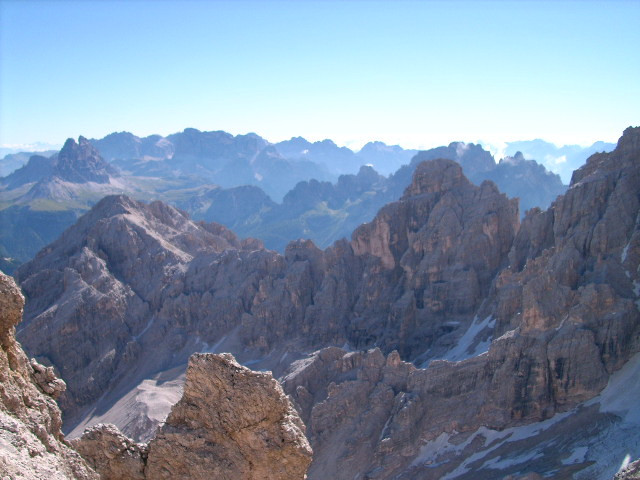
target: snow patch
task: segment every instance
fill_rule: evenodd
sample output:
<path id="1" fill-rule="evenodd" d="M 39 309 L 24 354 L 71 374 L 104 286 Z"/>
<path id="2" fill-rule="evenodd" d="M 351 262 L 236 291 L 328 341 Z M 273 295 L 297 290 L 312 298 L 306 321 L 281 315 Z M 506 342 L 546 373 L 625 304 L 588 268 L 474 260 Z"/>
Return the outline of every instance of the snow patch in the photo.
<path id="1" fill-rule="evenodd" d="M 133 341 L 138 341 L 149 329 L 153 324 L 155 320 L 155 316 L 152 316 L 150 320 L 149 320 L 147 324 L 139 334 L 133 337 Z"/>
<path id="2" fill-rule="evenodd" d="M 588 415 L 582 408 L 597 407 L 600 413 L 618 416 L 620 420 L 613 419 L 606 425 L 601 422 L 599 428 L 604 428 L 594 437 L 588 436 L 582 439 L 578 431 L 572 445 L 557 459 L 567 466 L 591 463 L 587 468 L 574 474 L 575 480 L 608 480 L 629 461 L 640 454 L 638 427 L 640 423 L 640 410 L 637 405 L 640 394 L 640 352 L 627 361 L 624 367 L 610 377 L 607 387 L 596 397 L 570 411 L 560 413 L 547 420 L 522 426 L 508 428 L 500 431 L 482 427 L 472 433 L 461 443 L 453 442 L 456 433 L 444 433 L 423 445 L 413 462 L 411 467 L 433 468 L 465 455 L 467 447 L 476 446 L 458 466 L 441 478 L 452 480 L 468 474 L 473 470 L 497 470 L 518 468 L 523 464 L 539 459 L 552 444 L 548 439 L 541 442 L 535 441 L 527 446 L 529 439 L 541 438 L 540 434 L 558 433 L 565 436 L 561 423 L 575 415 Z M 511 456 L 502 452 L 513 451 L 516 455 Z"/>
<path id="3" fill-rule="evenodd" d="M 550 163 L 555 165 L 559 165 L 563 164 L 567 162 L 567 158 L 566 155 L 562 155 L 556 157 L 552 155 L 545 155 L 545 160 Z"/>
<path id="4" fill-rule="evenodd" d="M 485 449 L 472 454 L 468 457 L 455 469 L 442 478 L 442 480 L 453 479 L 470 471 L 474 463 L 485 458 L 494 451 L 507 443 L 515 442 L 539 435 L 543 431 L 560 422 L 573 413 L 571 411 L 558 414 L 547 420 L 523 426 L 509 428 L 501 431 L 493 430 L 483 426 L 476 431 L 464 442 L 456 446 L 441 446 L 441 453 L 436 451 L 437 456 L 454 451 L 462 452 L 466 446 L 472 442 L 479 436 L 483 437 Z M 512 465 L 517 465 L 538 458 L 541 454 L 537 450 L 517 457 L 505 459 L 500 458 L 487 460 L 482 467 L 499 468 L 505 468 Z M 421 451 L 421 455 L 427 452 L 426 445 Z M 426 458 L 424 463 L 430 462 Z M 439 436 L 435 441 L 441 440 Z"/>
<path id="5" fill-rule="evenodd" d="M 435 463 L 439 457 L 448 453 L 453 452 L 457 453 L 461 451 L 463 444 L 457 446 L 450 443 L 449 444 L 450 434 L 443 432 L 435 439 L 426 443 L 426 444 L 421 447 L 419 453 L 413 461 L 410 466 L 413 467 L 421 465 L 426 465 L 435 466 L 439 463 Z"/>
<path id="6" fill-rule="evenodd" d="M 637 353 L 618 371 L 613 374 L 610 378 L 606 388 L 598 396 L 586 403 L 589 404 L 600 403 L 600 412 L 605 413 L 612 413 L 621 417 L 626 423 L 630 423 L 636 425 L 640 425 L 640 409 L 638 408 L 640 396 L 640 353 Z"/>
<path id="7" fill-rule="evenodd" d="M 630 454 L 627 454 L 624 458 L 617 473 L 619 473 L 627 467 L 631 462 L 631 458 Z"/>
<path id="8" fill-rule="evenodd" d="M 500 457 L 494 458 L 486 462 L 482 465 L 481 469 L 488 468 L 500 470 L 519 465 L 534 460 L 543 456 L 543 453 L 536 451 L 532 451 L 519 456 L 508 458 L 504 458 Z"/>
<path id="9" fill-rule="evenodd" d="M 205 349 L 201 352 L 204 353 L 219 353 L 218 350 L 222 344 L 227 338 L 227 335 L 224 335 L 221 339 L 212 346 L 210 348 L 207 343 L 203 342 L 205 346 Z"/>
<path id="10" fill-rule="evenodd" d="M 628 252 L 630 245 L 630 241 L 624 248 L 621 253 L 621 262 L 625 262 L 627 258 Z"/>
<path id="11" fill-rule="evenodd" d="M 579 447 L 574 450 L 570 456 L 562 460 L 562 465 L 569 465 L 579 463 L 584 463 L 586 454 L 588 451 L 588 447 L 584 446 L 583 447 Z"/>
<path id="12" fill-rule="evenodd" d="M 471 146 L 463 142 L 458 142 L 456 146 L 456 154 L 458 158 L 461 158 L 470 147 Z"/>
<path id="13" fill-rule="evenodd" d="M 487 329 L 493 329 L 495 325 L 495 320 L 490 316 L 479 322 L 477 315 L 468 329 L 460 339 L 454 348 L 448 351 L 442 359 L 452 361 L 458 361 L 477 356 L 487 352 L 491 343 L 491 336 L 483 340 L 478 339 L 477 336 Z"/>

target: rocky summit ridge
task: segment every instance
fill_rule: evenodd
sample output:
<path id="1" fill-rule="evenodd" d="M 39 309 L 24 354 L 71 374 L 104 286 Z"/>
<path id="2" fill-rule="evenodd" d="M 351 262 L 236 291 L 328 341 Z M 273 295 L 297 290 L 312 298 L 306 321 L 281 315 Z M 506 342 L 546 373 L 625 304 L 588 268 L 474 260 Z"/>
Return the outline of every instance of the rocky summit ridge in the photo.
<path id="1" fill-rule="evenodd" d="M 190 353 L 230 351 L 242 362 L 268 369 L 281 376 L 307 427 L 314 455 L 309 478 L 490 478 L 527 474 L 568 478 L 611 478 L 626 455 L 638 458 L 638 417 L 633 412 L 633 388 L 623 395 L 619 387 L 640 370 L 640 299 L 640 128 L 628 128 L 612 153 L 595 155 L 574 174 L 571 187 L 545 211 L 532 208 L 520 223 L 517 205 L 488 180 L 477 186 L 469 182 L 455 162 L 437 159 L 419 164 L 402 198 L 382 208 L 373 221 L 356 229 L 350 241 L 340 241 L 323 251 L 304 239 L 289 244 L 283 256 L 265 249 L 255 240 L 240 241 L 220 225 L 194 223 L 178 210 L 159 203 L 146 205 L 121 196 L 105 199 L 16 274 L 28 299 L 21 339 L 41 363 L 55 365 L 69 386 L 62 399 L 69 429 L 99 420 L 96 410 L 118 417 L 125 399 L 133 399 L 138 415 L 126 417 L 119 425 L 126 433 L 140 437 L 163 420 L 152 416 L 142 397 L 151 382 L 158 387 L 168 373 L 184 369 Z"/>

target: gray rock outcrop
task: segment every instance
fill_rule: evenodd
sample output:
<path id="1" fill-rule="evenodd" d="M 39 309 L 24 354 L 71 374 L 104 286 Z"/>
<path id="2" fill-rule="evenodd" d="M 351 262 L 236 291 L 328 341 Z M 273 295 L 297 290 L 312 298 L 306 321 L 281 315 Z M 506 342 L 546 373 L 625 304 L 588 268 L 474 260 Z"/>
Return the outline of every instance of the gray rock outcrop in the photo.
<path id="1" fill-rule="evenodd" d="M 150 443 L 146 472 L 147 478 L 158 479 L 188 478 L 201 479 L 214 477 L 223 480 L 242 478 L 247 480 L 272 479 L 276 480 L 303 479 L 311 460 L 312 451 L 304 434 L 304 426 L 279 384 L 268 372 L 255 372 L 238 364 L 230 354 L 196 354 L 190 359 L 183 397 L 173 408 L 165 424 Z"/>

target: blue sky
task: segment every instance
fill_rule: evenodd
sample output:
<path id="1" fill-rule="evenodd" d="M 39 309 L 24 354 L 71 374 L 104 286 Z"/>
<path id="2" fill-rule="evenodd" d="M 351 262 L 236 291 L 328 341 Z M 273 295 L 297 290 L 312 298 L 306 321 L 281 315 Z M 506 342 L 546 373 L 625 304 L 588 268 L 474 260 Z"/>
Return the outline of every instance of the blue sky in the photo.
<path id="1" fill-rule="evenodd" d="M 454 140 L 499 142 L 540 138 L 560 144 L 589 144 L 596 140 L 615 141 L 626 126 L 640 124 L 640 1 L 428 1 L 290 1 L 286 2 L 160 1 L 0 1 L 0 145 L 26 144 L 39 141 L 61 144 L 68 137 L 101 137 L 111 132 L 126 130 L 141 136 L 156 133 L 164 135 L 192 127 L 204 130 L 224 130 L 236 134 L 254 132 L 273 142 L 300 135 L 311 140 L 329 138 L 355 148 L 372 139 L 414 148 L 437 146 Z"/>

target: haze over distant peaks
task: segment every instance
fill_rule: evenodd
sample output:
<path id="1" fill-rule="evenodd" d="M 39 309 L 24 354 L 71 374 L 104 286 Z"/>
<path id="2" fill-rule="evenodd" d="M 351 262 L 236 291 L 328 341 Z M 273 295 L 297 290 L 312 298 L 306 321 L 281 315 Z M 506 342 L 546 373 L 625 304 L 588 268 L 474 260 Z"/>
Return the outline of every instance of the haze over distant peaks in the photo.
<path id="1" fill-rule="evenodd" d="M 222 222 L 244 236 L 263 238 L 268 248 L 281 250 L 294 238 L 310 238 L 323 247 L 350 233 L 359 224 L 370 220 L 383 205 L 400 197 L 420 160 L 442 157 L 459 161 L 469 179 L 478 184 L 487 179 L 494 180 L 502 191 L 520 198 L 521 214 L 535 206 L 544 208 L 565 189 L 558 177 L 524 163 L 504 162 L 497 165 L 490 153 L 478 145 L 456 142 L 420 153 L 380 142 L 370 142 L 356 153 L 329 140 L 310 142 L 300 136 L 274 145 L 254 133 L 236 136 L 222 131 L 202 132 L 192 128 L 164 137 L 156 135 L 140 138 L 128 132 L 116 132 L 97 140 L 68 140 L 59 153 L 48 157 L 34 155 L 24 167 L 0 180 L 0 198 L 6 207 L 0 211 L 0 223 L 7 224 L 0 236 L 0 254 L 7 269 L 26 260 L 61 232 L 62 228 L 105 195 L 125 192 L 139 199 L 163 199 L 189 212 L 194 218 Z M 45 229 L 44 225 L 56 225 L 55 229 Z M 378 172 L 390 172 L 387 178 Z M 62 223 L 53 217 L 65 217 Z M 53 218 L 43 222 L 43 215 Z"/>
<path id="2" fill-rule="evenodd" d="M 555 144 L 539 139 L 533 140 L 508 142 L 504 153 L 509 156 L 514 156 L 519 150 L 527 160 L 535 160 L 552 172 L 557 173 L 566 185 L 570 182 L 572 172 L 584 164 L 585 160 L 591 155 L 598 152 L 610 152 L 616 147 L 615 143 L 610 143 L 598 141 L 587 147 L 576 145 L 572 145 L 556 146 Z"/>

